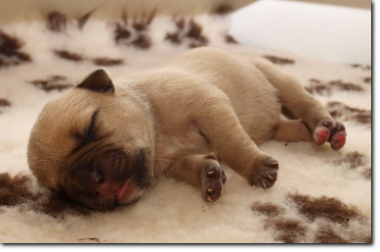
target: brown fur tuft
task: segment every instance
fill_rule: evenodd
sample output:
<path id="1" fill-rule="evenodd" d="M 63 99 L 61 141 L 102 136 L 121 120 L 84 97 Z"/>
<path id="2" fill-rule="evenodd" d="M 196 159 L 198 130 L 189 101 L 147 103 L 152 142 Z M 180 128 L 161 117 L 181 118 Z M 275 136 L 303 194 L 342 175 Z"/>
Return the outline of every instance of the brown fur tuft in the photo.
<path id="1" fill-rule="evenodd" d="M 30 178 L 25 175 L 18 175 L 12 178 L 8 173 L 0 173 L 0 206 L 13 206 L 24 203 L 28 201 L 33 200 L 33 201 L 37 200 L 40 195 L 36 195 L 29 191 L 28 186 L 29 188 Z"/>
<path id="2" fill-rule="evenodd" d="M 363 176 L 367 179 L 371 179 L 372 174 L 372 170 L 371 167 L 367 167 L 367 169 L 366 167 L 362 173 Z"/>
<path id="3" fill-rule="evenodd" d="M 66 29 L 67 19 L 65 15 L 57 11 L 53 11 L 48 14 L 48 18 L 47 27 L 50 31 L 57 32 L 61 32 L 65 30 Z"/>
<path id="4" fill-rule="evenodd" d="M 64 50 L 55 50 L 54 53 L 58 56 L 64 59 L 72 61 L 76 61 L 78 62 L 83 60 L 83 57 L 78 54 L 74 53 Z"/>
<path id="5" fill-rule="evenodd" d="M 276 235 L 276 239 L 281 241 L 285 243 L 297 243 L 301 242 L 300 239 L 305 236 L 307 229 L 307 227 L 301 224 L 298 220 L 290 219 L 283 219 L 279 218 L 274 220 L 268 218 L 265 228 L 271 227 L 280 234 Z"/>
<path id="6" fill-rule="evenodd" d="M 346 157 L 345 157 L 334 162 L 336 165 L 340 165 L 344 163 L 348 163 L 350 169 L 355 169 L 358 167 L 363 165 L 364 163 L 365 158 L 364 155 L 356 151 L 355 151 L 347 154 Z"/>
<path id="7" fill-rule="evenodd" d="M 165 39 L 165 40 L 169 40 L 171 43 L 176 44 L 180 44 L 182 41 L 183 37 L 181 34 L 184 28 L 185 24 L 185 20 L 182 18 L 178 19 L 180 20 L 175 20 L 176 28 L 177 26 L 177 31 L 173 33 L 169 32 L 167 32 Z"/>
<path id="8" fill-rule="evenodd" d="M 338 234 L 336 230 L 335 232 L 330 224 L 326 224 L 319 226 L 319 227 L 315 236 L 315 242 L 319 243 L 332 244 L 353 243 L 371 243 L 372 241 L 372 237 L 370 233 L 368 236 L 367 232 L 363 232 L 355 233 L 349 232 L 345 233 L 345 237 L 343 238 L 341 233 Z"/>
<path id="9" fill-rule="evenodd" d="M 234 44 L 238 44 L 238 43 L 233 36 L 227 34 L 226 36 L 225 34 L 225 42 L 228 43 Z"/>
<path id="10" fill-rule="evenodd" d="M 255 211 L 265 215 L 269 217 L 275 217 L 279 215 L 279 214 L 283 212 L 283 209 L 271 203 L 263 203 L 259 201 L 252 204 L 252 208 L 251 206 L 252 211 Z"/>
<path id="11" fill-rule="evenodd" d="M 354 68 L 360 68 L 364 70 L 372 70 L 371 66 L 369 65 L 354 64 L 350 65 Z"/>
<path id="12" fill-rule="evenodd" d="M 364 82 L 371 84 L 372 84 L 372 78 L 370 77 L 365 77 L 364 80 Z"/>
<path id="13" fill-rule="evenodd" d="M 17 175 L 12 177 L 7 173 L 0 173 L 0 208 L 5 206 L 9 207 L 20 206 L 27 210 L 32 210 L 36 212 L 46 214 L 55 218 L 64 218 L 64 214 L 83 215 L 88 215 L 96 211 L 95 210 L 91 210 L 77 203 L 70 200 L 65 196 L 53 193 L 51 196 L 44 195 L 40 193 L 34 193 L 30 191 L 31 181 L 30 177 L 26 175 Z"/>
<path id="14" fill-rule="evenodd" d="M 271 55 L 264 55 L 263 58 L 265 58 L 275 64 L 281 65 L 290 64 L 294 64 L 295 62 L 294 60 L 286 58 L 283 58 Z"/>
<path id="15" fill-rule="evenodd" d="M 86 216 L 96 212 L 96 210 L 91 210 L 76 202 L 69 200 L 65 195 L 52 193 L 52 196 L 48 197 L 47 196 L 39 197 L 31 202 L 28 208 L 36 212 L 44 214 L 51 216 L 55 218 L 59 218 L 63 219 L 66 214 Z"/>
<path id="16" fill-rule="evenodd" d="M 310 79 L 310 85 L 305 89 L 312 94 L 317 93 L 321 95 L 325 94 L 325 93 L 329 96 L 331 95 L 333 90 L 350 91 L 363 91 L 363 88 L 359 85 L 351 83 L 345 83 L 340 80 L 331 81 L 327 83 L 322 83 L 320 80 L 316 79 Z"/>
<path id="17" fill-rule="evenodd" d="M 116 27 L 114 31 L 114 35 L 115 43 L 117 44 L 121 44 L 129 46 L 131 45 L 141 49 L 149 49 L 151 45 L 151 37 L 144 33 L 143 32 L 148 24 L 144 23 L 134 23 L 133 26 L 134 28 L 137 32 L 137 38 L 131 41 L 129 40 L 132 35 L 132 33 L 127 27 L 120 24 L 121 23 L 116 23 Z"/>
<path id="18" fill-rule="evenodd" d="M 4 99 L 1 99 L 0 97 L 0 108 L 2 107 L 7 107 L 11 106 L 11 104 L 8 100 Z M 2 112 L 2 110 L 0 109 L 0 115 Z"/>
<path id="19" fill-rule="evenodd" d="M 190 41 L 189 42 L 188 46 L 191 48 L 202 47 L 200 46 L 205 46 L 209 43 L 209 39 L 203 35 L 202 34 L 202 27 L 192 19 L 186 21 L 182 18 L 174 21 L 176 23 L 177 31 L 172 33 L 173 32 L 167 32 L 165 39 L 169 41 L 174 44 L 180 44 L 185 38 Z M 185 29 L 186 26 L 188 26 L 188 30 Z"/>
<path id="20" fill-rule="evenodd" d="M 130 43 L 137 48 L 146 49 L 150 48 L 151 44 L 151 40 L 149 36 L 144 34 L 140 34 L 135 40 Z"/>
<path id="21" fill-rule="evenodd" d="M 186 37 L 190 38 L 193 40 L 188 47 L 193 48 L 207 45 L 209 41 L 208 38 L 203 35 L 202 34 L 202 27 L 192 19 L 189 21 L 190 28 L 187 34 L 186 33 Z"/>
<path id="22" fill-rule="evenodd" d="M 303 195 L 297 193 L 293 194 L 289 194 L 288 199 L 295 203 L 298 211 L 312 221 L 313 221 L 317 218 L 324 218 L 336 223 L 346 226 L 349 220 L 360 217 L 360 216 L 357 210 L 354 206 L 349 206 L 341 202 L 339 199 L 331 197 L 323 196 L 318 198 L 312 197 L 308 195 Z"/>
<path id="23" fill-rule="evenodd" d="M 73 84 L 65 83 L 66 77 L 56 75 L 48 77 L 46 80 L 36 80 L 30 81 L 28 82 L 32 84 L 37 87 L 38 87 L 43 90 L 48 92 L 54 90 L 56 90 L 61 91 L 61 90 L 73 87 Z"/>
<path id="24" fill-rule="evenodd" d="M 180 39 L 180 34 L 179 32 L 173 33 L 169 33 L 169 31 L 166 35 L 165 40 L 168 40 L 174 44 L 180 44 L 182 41 L 181 37 Z"/>
<path id="25" fill-rule="evenodd" d="M 103 58 L 97 58 L 93 59 L 93 63 L 96 65 L 103 66 L 109 66 L 122 65 L 124 63 L 123 59 L 113 59 L 105 57 L 101 57 Z"/>
<path id="26" fill-rule="evenodd" d="M 367 124 L 371 125 L 372 118 L 370 110 L 360 109 L 351 107 L 341 102 L 332 101 L 334 102 L 328 102 L 327 107 L 329 111 L 329 112 L 333 118 L 338 119 L 345 121 L 352 120 L 363 124 Z"/>
<path id="27" fill-rule="evenodd" d="M 181 18 L 175 22 L 177 27 L 179 30 L 183 30 L 185 25 L 185 20 L 182 18 Z"/>
<path id="28" fill-rule="evenodd" d="M 115 34 L 114 38 L 117 44 L 118 44 L 120 40 L 124 39 L 128 39 L 131 35 L 131 32 L 129 30 L 122 26 L 118 23 L 116 23 L 116 27 L 114 32 Z"/>
<path id="29" fill-rule="evenodd" d="M 327 226 L 319 227 L 315 238 L 315 242 L 320 243 L 326 243 L 331 244 L 331 243 L 335 244 L 348 243 L 350 242 L 343 238 L 335 232 L 334 231 L 331 227 L 326 225 Z"/>
<path id="30" fill-rule="evenodd" d="M 21 47 L 23 46 L 23 42 L 17 38 L 4 33 L 0 31 L 0 67 L 5 66 L 17 65 L 22 63 L 29 62 L 31 61 L 31 57 L 27 54 L 23 52 L 20 52 Z"/>

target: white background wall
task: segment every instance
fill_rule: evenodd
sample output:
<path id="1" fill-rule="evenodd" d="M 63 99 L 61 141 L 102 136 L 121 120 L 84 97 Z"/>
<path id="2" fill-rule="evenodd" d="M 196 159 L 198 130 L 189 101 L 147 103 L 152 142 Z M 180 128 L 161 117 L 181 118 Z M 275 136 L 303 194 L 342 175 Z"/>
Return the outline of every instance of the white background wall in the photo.
<path id="1" fill-rule="evenodd" d="M 301 55 L 341 63 L 350 63 L 371 64 L 371 11 L 364 9 L 341 7 L 331 5 L 275 0 L 260 0 L 249 5 L 239 10 L 232 15 L 230 33 L 240 42 L 244 44 L 255 45 L 264 47 L 279 48 L 285 49 Z"/>

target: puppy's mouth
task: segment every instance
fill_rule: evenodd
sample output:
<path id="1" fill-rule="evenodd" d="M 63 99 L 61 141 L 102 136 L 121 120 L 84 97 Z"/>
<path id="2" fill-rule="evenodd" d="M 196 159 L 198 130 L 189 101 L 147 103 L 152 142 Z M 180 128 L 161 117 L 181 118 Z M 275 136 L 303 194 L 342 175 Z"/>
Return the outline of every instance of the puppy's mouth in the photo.
<path id="1" fill-rule="evenodd" d="M 118 189 L 115 193 L 115 204 L 118 205 L 123 203 L 127 201 L 132 197 L 135 191 L 135 186 L 133 182 L 133 177 L 134 179 L 135 173 L 131 178 L 127 179 Z"/>
<path id="2" fill-rule="evenodd" d="M 105 198 L 114 199 L 115 203 L 115 205 L 122 205 L 126 203 L 129 203 L 130 199 L 132 199 L 134 195 L 137 190 L 135 183 L 136 176 L 136 172 L 135 172 L 124 182 L 120 185 L 120 184 L 105 180 L 106 181 L 102 181 L 98 189 L 97 188 L 96 196 L 100 198 Z"/>

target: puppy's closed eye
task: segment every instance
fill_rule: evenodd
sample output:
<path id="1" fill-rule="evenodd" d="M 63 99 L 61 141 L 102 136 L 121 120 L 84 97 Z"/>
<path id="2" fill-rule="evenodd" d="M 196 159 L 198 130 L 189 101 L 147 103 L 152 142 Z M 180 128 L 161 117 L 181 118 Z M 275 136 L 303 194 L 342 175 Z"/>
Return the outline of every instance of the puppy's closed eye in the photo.
<path id="1" fill-rule="evenodd" d="M 95 129 L 96 117 L 98 113 L 98 111 L 95 111 L 93 114 L 91 119 L 91 123 L 89 127 L 88 128 L 87 133 L 86 133 L 84 138 L 83 139 L 84 144 L 86 144 L 94 140 L 95 140 L 95 135 L 96 131 Z"/>
<path id="2" fill-rule="evenodd" d="M 97 140 L 96 131 L 96 118 L 99 111 L 95 111 L 92 115 L 90 122 L 86 128 L 83 131 L 74 133 L 75 138 L 80 142 L 80 147 L 82 147 L 96 140 Z"/>

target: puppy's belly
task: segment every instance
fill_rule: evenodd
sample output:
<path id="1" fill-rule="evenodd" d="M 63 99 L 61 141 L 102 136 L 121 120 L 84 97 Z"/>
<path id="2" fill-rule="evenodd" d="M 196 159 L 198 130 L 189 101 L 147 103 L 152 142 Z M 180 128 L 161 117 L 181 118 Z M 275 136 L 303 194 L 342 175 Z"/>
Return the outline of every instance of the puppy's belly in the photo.
<path id="1" fill-rule="evenodd" d="M 212 147 L 205 137 L 203 137 L 196 126 L 192 124 L 190 124 L 185 131 L 177 132 L 171 132 L 171 134 L 160 134 L 157 138 L 156 152 L 155 169 L 155 173 L 159 174 L 166 170 L 174 161 L 180 157 L 188 155 L 197 154 L 206 154 L 212 152 Z"/>

